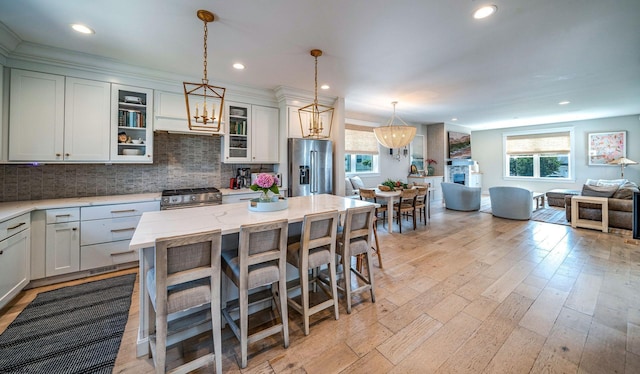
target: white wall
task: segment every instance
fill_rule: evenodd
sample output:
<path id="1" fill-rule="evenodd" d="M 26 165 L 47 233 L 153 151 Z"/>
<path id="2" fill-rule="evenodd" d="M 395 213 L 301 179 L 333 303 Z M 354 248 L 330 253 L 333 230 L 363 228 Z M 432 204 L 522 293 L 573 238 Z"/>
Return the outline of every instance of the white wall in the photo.
<path id="1" fill-rule="evenodd" d="M 627 131 L 627 158 L 640 162 L 640 119 L 638 115 L 628 116 L 542 125 L 471 132 L 472 154 L 472 159 L 479 163 L 480 170 L 483 174 L 482 188 L 483 192 L 487 192 L 489 187 L 498 185 L 507 186 L 519 186 L 541 192 L 556 188 L 566 188 L 580 190 L 586 179 L 615 179 L 620 178 L 620 166 L 588 166 L 588 133 L 596 132 Z M 575 140 L 575 182 L 535 181 L 528 182 L 508 180 L 503 179 L 503 171 L 504 153 L 502 143 L 503 133 L 507 132 L 559 128 L 561 127 L 573 127 Z M 640 182 L 640 164 L 625 167 L 625 178 L 636 183 Z"/>

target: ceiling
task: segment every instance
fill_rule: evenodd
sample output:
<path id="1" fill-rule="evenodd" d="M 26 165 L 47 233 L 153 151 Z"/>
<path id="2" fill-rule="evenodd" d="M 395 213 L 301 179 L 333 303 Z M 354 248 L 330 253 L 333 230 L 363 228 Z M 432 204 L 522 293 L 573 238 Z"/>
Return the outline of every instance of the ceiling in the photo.
<path id="1" fill-rule="evenodd" d="M 271 89 L 282 86 L 314 91 L 314 61 L 309 52 L 313 47 L 325 51 L 318 61 L 319 84 L 327 83 L 331 88 L 319 94 L 334 97 L 344 97 L 347 116 L 362 114 L 383 118 L 391 118 L 391 101 L 398 100 L 397 114 L 406 121 L 416 123 L 453 123 L 473 130 L 640 114 L 640 0 L 493 0 L 499 11 L 485 20 L 474 20 L 471 13 L 486 2 L 469 0 L 232 0 L 101 0 L 0 0 L 0 21 L 22 42 L 9 48 L 8 58 L 34 45 L 44 45 L 106 58 L 113 61 L 200 79 L 202 75 L 203 23 L 196 16 L 197 9 L 207 9 L 216 14 L 216 22 L 209 24 L 208 61 L 209 79 L 213 85 L 228 83 Z M 81 35 L 71 31 L 69 25 L 76 22 L 85 24 L 97 31 L 93 36 Z M 235 62 L 243 62 L 247 68 L 240 72 L 230 66 Z M 569 105 L 557 105 L 564 100 L 571 101 Z"/>

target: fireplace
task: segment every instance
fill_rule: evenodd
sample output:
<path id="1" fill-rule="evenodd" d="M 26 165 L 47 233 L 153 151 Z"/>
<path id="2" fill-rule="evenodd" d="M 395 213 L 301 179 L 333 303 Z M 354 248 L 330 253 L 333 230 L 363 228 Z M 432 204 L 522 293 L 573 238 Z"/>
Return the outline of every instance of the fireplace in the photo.
<path id="1" fill-rule="evenodd" d="M 464 185 L 469 187 L 470 181 L 470 173 L 471 169 L 470 166 L 473 165 L 473 161 L 466 159 L 455 159 L 447 162 L 445 177 L 445 181 Z"/>
<path id="2" fill-rule="evenodd" d="M 455 183 L 459 184 L 466 185 L 466 177 L 464 173 L 454 173 L 452 176 L 452 182 Z"/>

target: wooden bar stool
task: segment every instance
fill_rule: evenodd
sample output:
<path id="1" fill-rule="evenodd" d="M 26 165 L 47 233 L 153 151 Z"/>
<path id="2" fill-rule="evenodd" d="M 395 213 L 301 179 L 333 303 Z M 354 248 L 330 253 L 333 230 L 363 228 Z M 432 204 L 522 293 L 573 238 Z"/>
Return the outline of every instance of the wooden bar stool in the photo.
<path id="1" fill-rule="evenodd" d="M 367 291 L 371 293 L 372 302 L 375 302 L 373 269 L 371 255 L 371 236 L 373 229 L 373 224 L 375 213 L 375 207 L 371 205 L 362 207 L 350 208 L 347 211 L 342 232 L 338 238 L 338 242 L 337 253 L 341 256 L 343 268 L 344 282 L 344 287 L 338 287 L 345 295 L 347 303 L 347 313 L 351 313 L 351 297 L 352 293 Z M 362 254 L 367 262 L 367 276 L 357 269 L 351 268 L 351 257 L 357 257 Z M 354 289 L 351 288 L 351 275 L 352 271 L 363 284 Z"/>
<path id="2" fill-rule="evenodd" d="M 383 217 L 382 221 L 383 223 L 383 228 L 386 217 L 386 214 L 388 209 L 387 205 L 382 205 L 378 209 L 377 207 L 374 219 L 373 231 L 375 243 L 375 249 L 372 245 L 371 249 L 376 253 L 379 263 L 379 267 L 383 268 L 381 255 L 379 242 L 377 232 L 377 225 L 379 213 L 383 212 Z M 378 204 L 374 189 L 366 189 L 362 188 L 360 191 L 360 200 L 376 203 Z M 362 263 L 362 259 L 363 255 L 358 257 L 357 269 L 361 272 Z"/>
<path id="3" fill-rule="evenodd" d="M 221 229 L 197 234 L 161 238 L 155 241 L 155 266 L 147 271 L 147 293 L 151 306 L 149 310 L 150 333 L 149 340 L 150 348 L 149 353 L 153 358 L 156 373 L 166 373 L 166 347 L 193 336 L 211 328 L 213 338 L 213 352 L 186 363 L 170 371 L 172 373 L 186 373 L 215 362 L 215 373 L 222 373 L 221 344 L 220 288 Z M 195 313 L 186 316 L 184 311 L 206 305 L 210 306 L 210 319 L 206 317 L 206 313 Z M 168 323 L 169 315 L 176 316 L 178 312 L 183 312 Z M 174 325 L 181 327 L 175 330 Z M 196 317 L 204 317 L 197 321 Z"/>
<path id="4" fill-rule="evenodd" d="M 304 317 L 304 334 L 309 336 L 309 322 L 310 316 L 329 307 L 333 306 L 335 319 L 339 319 L 336 270 L 336 239 L 339 216 L 338 210 L 328 212 L 304 215 L 300 241 L 289 245 L 288 248 L 287 261 L 299 270 L 299 286 L 301 290 L 301 303 L 296 302 L 293 298 L 288 297 L 288 304 Z M 309 292 L 310 281 L 317 285 L 325 292 L 329 299 L 310 307 Z M 329 275 L 329 284 L 325 285 L 317 276 L 319 267 L 327 264 Z M 309 270 L 312 270 L 312 278 L 309 280 Z"/>
<path id="5" fill-rule="evenodd" d="M 416 197 L 415 208 L 416 212 L 420 218 L 420 221 L 426 224 L 427 220 L 427 213 L 429 210 L 429 204 L 430 204 L 428 196 L 428 187 L 417 186 L 419 187 L 414 187 L 419 191 Z"/>
<path id="6" fill-rule="evenodd" d="M 241 347 L 241 368 L 245 368 L 247 364 L 247 354 L 248 344 L 281 332 L 283 336 L 284 347 L 288 348 L 289 342 L 286 279 L 286 267 L 288 220 L 281 220 L 263 223 L 242 225 L 240 229 L 238 251 L 223 251 L 222 256 L 222 268 L 227 277 L 238 287 L 239 299 L 235 302 L 229 302 L 222 312 L 223 316 L 240 343 Z M 281 322 L 249 335 L 248 320 L 249 290 L 271 284 L 271 292 L 268 299 L 273 301 L 280 316 Z M 230 315 L 231 311 L 239 308 L 239 326 Z"/>

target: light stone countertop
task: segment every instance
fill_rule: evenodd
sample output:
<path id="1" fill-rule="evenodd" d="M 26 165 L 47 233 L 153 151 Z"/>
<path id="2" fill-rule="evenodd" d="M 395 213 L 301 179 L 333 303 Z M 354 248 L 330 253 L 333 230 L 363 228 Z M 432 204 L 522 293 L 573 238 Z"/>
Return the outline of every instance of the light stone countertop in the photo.
<path id="1" fill-rule="evenodd" d="M 156 238 L 190 234 L 221 228 L 223 235 L 237 233 L 242 225 L 285 219 L 290 223 L 302 222 L 305 214 L 324 212 L 335 209 L 342 213 L 348 208 L 369 205 L 373 203 L 327 194 L 319 195 L 292 197 L 288 199 L 288 208 L 283 210 L 270 212 L 249 211 L 247 202 L 243 202 L 185 209 L 168 210 L 155 212 L 144 212 L 131 240 L 129 248 L 133 250 L 154 247 Z"/>
<path id="2" fill-rule="evenodd" d="M 143 202 L 161 200 L 161 192 L 156 193 L 131 194 L 84 197 L 36 200 L 4 202 L 0 203 L 0 222 L 10 219 L 35 210 L 42 210 L 62 208 L 104 205 Z M 248 188 L 235 190 L 226 188 L 220 189 L 222 195 L 229 195 L 253 193 L 259 193 Z M 280 189 L 286 191 L 286 187 Z"/>
<path id="3" fill-rule="evenodd" d="M 61 208 L 91 206 L 142 202 L 160 200 L 162 194 L 158 193 L 146 193 L 144 194 L 137 194 L 117 195 L 69 198 L 38 200 L 8 202 L 0 203 L 0 221 L 4 221 L 35 210 L 43 210 Z"/>

